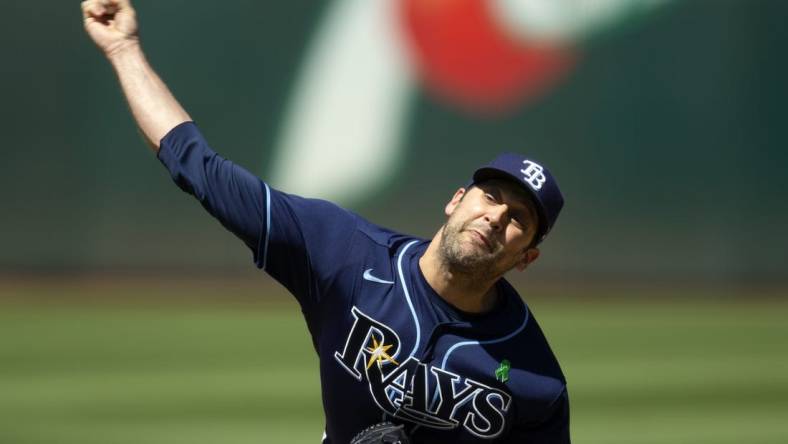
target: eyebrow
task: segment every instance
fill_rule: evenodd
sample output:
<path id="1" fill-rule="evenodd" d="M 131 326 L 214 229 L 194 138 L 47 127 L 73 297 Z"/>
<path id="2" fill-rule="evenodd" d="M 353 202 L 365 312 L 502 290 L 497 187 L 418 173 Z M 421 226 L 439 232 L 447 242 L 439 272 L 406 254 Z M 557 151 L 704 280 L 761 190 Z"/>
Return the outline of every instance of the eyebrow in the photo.
<path id="1" fill-rule="evenodd" d="M 513 186 L 502 185 L 496 182 L 488 182 L 481 185 L 488 187 L 496 193 L 498 198 L 503 199 L 503 193 L 504 189 L 509 196 L 514 198 L 510 200 L 517 206 L 513 209 L 524 213 L 538 223 L 538 213 L 529 195 L 525 192 Z"/>

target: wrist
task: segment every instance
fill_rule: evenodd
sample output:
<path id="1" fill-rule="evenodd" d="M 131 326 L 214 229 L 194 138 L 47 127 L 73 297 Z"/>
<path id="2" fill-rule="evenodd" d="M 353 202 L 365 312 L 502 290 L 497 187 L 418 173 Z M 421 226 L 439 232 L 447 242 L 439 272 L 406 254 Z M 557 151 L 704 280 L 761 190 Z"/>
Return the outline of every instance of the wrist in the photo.
<path id="1" fill-rule="evenodd" d="M 130 37 L 108 46 L 104 52 L 107 58 L 113 63 L 130 55 L 141 55 L 141 49 L 138 37 Z"/>

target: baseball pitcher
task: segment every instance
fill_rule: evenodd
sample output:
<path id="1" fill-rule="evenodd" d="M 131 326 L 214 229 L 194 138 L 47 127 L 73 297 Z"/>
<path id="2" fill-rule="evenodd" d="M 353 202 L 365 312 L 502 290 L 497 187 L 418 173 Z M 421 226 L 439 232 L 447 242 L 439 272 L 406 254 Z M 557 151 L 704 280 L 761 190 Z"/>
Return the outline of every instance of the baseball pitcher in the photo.
<path id="1" fill-rule="evenodd" d="M 89 0 L 81 3 L 86 31 L 113 66 L 138 127 L 176 184 L 196 199 L 252 251 L 254 263 L 288 289 L 300 304 L 319 360 L 325 422 L 324 444 L 370 443 L 478 443 L 569 444 L 569 406 L 565 377 L 532 313 L 504 276 L 508 271 L 525 269 L 539 257 L 539 246 L 553 226 L 564 202 L 555 179 L 547 168 L 533 158 L 506 152 L 475 171 L 445 204 L 446 221 L 431 239 L 421 239 L 377 226 L 358 215 L 326 201 L 305 198 L 279 191 L 212 150 L 195 124 L 147 62 L 138 38 L 136 14 L 128 0 Z"/>

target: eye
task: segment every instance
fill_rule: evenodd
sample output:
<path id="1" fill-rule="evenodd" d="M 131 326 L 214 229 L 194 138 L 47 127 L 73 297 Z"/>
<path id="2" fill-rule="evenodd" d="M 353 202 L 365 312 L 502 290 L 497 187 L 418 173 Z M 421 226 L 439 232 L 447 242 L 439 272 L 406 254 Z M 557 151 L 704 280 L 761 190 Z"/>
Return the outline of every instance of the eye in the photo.
<path id="1" fill-rule="evenodd" d="M 512 223 L 517 227 L 523 230 L 525 230 L 525 225 L 519 217 L 512 217 L 511 220 Z"/>
<path id="2" fill-rule="evenodd" d="M 497 199 L 490 193 L 485 193 L 484 196 L 486 201 L 487 201 L 491 203 L 497 203 Z"/>
<path id="3" fill-rule="evenodd" d="M 513 214 L 511 218 L 512 223 L 517 227 L 524 231 L 527 229 L 528 225 L 528 219 L 522 214 Z"/>

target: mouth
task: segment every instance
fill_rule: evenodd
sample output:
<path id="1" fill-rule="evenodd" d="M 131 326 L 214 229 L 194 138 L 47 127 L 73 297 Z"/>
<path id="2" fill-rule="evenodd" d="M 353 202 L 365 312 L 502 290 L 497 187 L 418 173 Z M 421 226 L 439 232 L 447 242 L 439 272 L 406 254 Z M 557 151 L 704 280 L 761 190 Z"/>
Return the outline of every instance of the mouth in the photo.
<path id="1" fill-rule="evenodd" d="M 471 234 L 475 238 L 486 247 L 488 251 L 492 252 L 492 247 L 491 243 L 487 237 L 479 231 L 474 229 L 470 230 Z"/>

